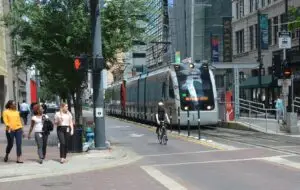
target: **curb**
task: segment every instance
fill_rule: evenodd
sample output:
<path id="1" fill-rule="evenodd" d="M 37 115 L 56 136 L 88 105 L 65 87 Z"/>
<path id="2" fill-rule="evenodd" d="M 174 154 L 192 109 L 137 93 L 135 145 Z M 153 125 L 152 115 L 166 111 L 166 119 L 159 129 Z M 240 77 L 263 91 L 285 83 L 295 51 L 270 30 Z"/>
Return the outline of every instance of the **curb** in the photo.
<path id="1" fill-rule="evenodd" d="M 227 150 L 236 150 L 237 148 L 231 146 L 225 145 L 212 141 L 213 140 L 201 139 L 199 141 L 198 137 L 194 136 L 188 136 L 187 134 L 181 133 L 179 134 L 173 131 L 167 130 L 169 136 L 173 137 L 174 138 L 201 145 L 215 149 L 220 150 L 226 151 Z M 150 125 L 140 123 L 129 120 L 124 119 L 110 116 L 106 116 L 121 121 L 133 124 L 135 125 L 135 127 L 141 128 L 145 128 L 150 131 L 155 132 L 156 129 L 155 129 Z"/>
<path id="2" fill-rule="evenodd" d="M 116 159 L 110 162 L 93 166 L 94 167 L 82 168 L 66 169 L 63 171 L 57 171 L 46 173 L 32 174 L 27 175 L 27 174 L 14 177 L 0 178 L 0 183 L 15 181 L 28 180 L 40 178 L 51 177 L 58 177 L 56 176 L 75 174 L 88 172 L 98 170 L 103 170 L 120 166 L 122 166 L 130 164 L 139 160 L 143 157 L 142 156 L 138 156 L 137 154 L 130 150 L 126 150 L 122 149 L 119 151 L 121 152 L 119 158 Z M 84 154 L 86 155 L 78 155 L 74 157 L 74 158 L 82 156 L 86 156 L 89 154 Z M 90 158 L 94 157 L 96 155 L 92 155 Z M 69 162 L 72 162 L 72 157 Z M 96 153 L 92 153 L 90 154 L 94 154 Z M 109 161 L 109 158 L 105 158 L 108 159 Z"/>

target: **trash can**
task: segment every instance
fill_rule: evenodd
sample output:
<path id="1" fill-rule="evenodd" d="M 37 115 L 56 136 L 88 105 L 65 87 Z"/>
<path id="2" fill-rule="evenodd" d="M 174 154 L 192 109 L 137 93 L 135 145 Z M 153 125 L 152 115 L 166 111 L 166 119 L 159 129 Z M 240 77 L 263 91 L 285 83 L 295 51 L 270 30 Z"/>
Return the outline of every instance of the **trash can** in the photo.
<path id="1" fill-rule="evenodd" d="M 82 135 L 83 129 L 82 125 L 76 125 L 74 128 L 74 132 L 72 136 L 69 136 L 68 147 L 68 152 L 73 153 L 81 153 L 83 148 Z"/>

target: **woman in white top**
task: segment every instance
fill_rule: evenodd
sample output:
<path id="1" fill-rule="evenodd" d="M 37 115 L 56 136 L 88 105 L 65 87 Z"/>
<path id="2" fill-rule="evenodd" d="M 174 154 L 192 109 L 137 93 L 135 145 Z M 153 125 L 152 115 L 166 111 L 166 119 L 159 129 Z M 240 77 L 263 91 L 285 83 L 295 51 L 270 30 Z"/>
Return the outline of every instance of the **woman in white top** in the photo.
<path id="1" fill-rule="evenodd" d="M 59 139 L 60 145 L 60 155 L 61 161 L 59 162 L 63 163 L 65 162 L 68 150 L 68 139 L 69 135 L 73 135 L 73 122 L 71 113 L 68 110 L 68 105 L 64 103 L 60 105 L 60 111 L 55 113 L 55 123 L 57 126 L 57 134 Z"/>
<path id="2" fill-rule="evenodd" d="M 39 163 L 42 164 L 44 159 L 45 159 L 46 154 L 47 142 L 48 138 L 48 134 L 43 131 L 43 118 L 44 118 L 48 119 L 49 117 L 48 116 L 43 114 L 43 110 L 41 106 L 38 104 L 36 104 L 33 108 L 33 112 L 34 116 L 32 116 L 31 123 L 30 132 L 29 130 L 28 139 L 29 139 L 32 137 L 30 136 L 33 129 L 34 129 L 35 139 L 38 149 Z"/>

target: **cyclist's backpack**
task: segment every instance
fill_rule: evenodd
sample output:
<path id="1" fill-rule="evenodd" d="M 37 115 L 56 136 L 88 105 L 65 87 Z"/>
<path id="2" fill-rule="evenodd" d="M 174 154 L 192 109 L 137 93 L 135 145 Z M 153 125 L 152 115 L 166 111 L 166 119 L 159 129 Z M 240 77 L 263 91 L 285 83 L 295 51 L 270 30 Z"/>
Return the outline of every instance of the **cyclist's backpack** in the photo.
<path id="1" fill-rule="evenodd" d="M 54 127 L 53 124 L 51 120 L 47 118 L 43 115 L 42 120 L 43 118 L 43 131 L 48 134 L 50 134 L 51 130 L 52 132 Z"/>
<path id="2" fill-rule="evenodd" d="M 164 121 L 165 119 L 165 109 L 161 107 L 158 107 L 158 117 L 160 121 Z"/>

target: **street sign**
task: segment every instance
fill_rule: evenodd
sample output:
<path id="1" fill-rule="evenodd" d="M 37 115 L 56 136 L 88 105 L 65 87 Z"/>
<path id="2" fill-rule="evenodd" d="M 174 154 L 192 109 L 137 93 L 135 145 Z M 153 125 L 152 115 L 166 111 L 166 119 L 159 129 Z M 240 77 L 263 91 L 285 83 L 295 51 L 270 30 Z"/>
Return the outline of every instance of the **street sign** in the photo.
<path id="1" fill-rule="evenodd" d="M 279 48 L 282 49 L 290 49 L 291 47 L 291 32 L 283 31 L 279 32 L 278 31 L 279 43 Z"/>
<path id="2" fill-rule="evenodd" d="M 96 117 L 103 117 L 103 108 L 96 108 Z"/>

